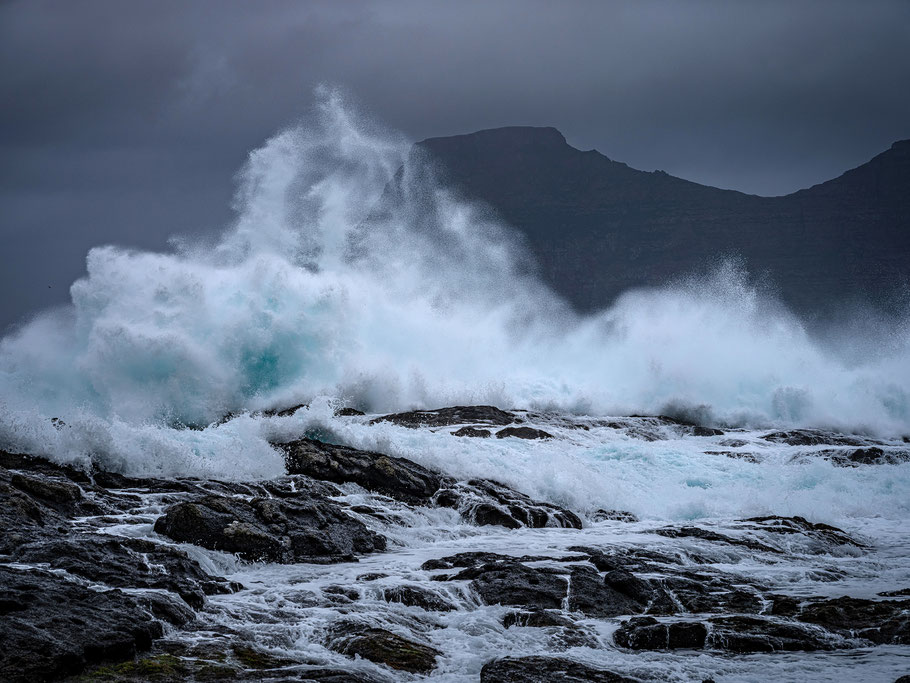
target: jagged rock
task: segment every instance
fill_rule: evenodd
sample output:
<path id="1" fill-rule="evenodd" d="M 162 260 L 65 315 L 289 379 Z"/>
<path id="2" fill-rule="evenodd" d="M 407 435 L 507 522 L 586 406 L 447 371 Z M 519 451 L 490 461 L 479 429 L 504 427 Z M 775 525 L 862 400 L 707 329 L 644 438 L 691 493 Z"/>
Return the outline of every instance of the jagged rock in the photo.
<path id="1" fill-rule="evenodd" d="M 459 437 L 470 437 L 489 438 L 492 432 L 488 429 L 473 427 L 467 427 L 463 427 L 451 433 L 453 435 Z"/>
<path id="2" fill-rule="evenodd" d="M 546 431 L 525 426 L 519 427 L 508 427 L 496 432 L 495 437 L 500 438 L 512 437 L 529 440 L 550 439 L 554 437 Z"/>
<path id="3" fill-rule="evenodd" d="M 352 622 L 343 622 L 330 629 L 327 645 L 331 649 L 347 656 L 359 656 L 379 664 L 383 664 L 393 669 L 413 673 L 428 674 L 436 668 L 436 658 L 443 653 L 425 644 L 419 643 L 381 628 L 368 627 Z"/>
<path id="4" fill-rule="evenodd" d="M 344 513 L 338 505 L 327 500 L 310 497 L 303 499 L 254 499 L 250 501 L 218 496 L 207 496 L 171 506 L 155 523 L 155 531 L 176 541 L 192 543 L 211 549 L 232 552 L 245 559 L 256 561 L 266 560 L 281 563 L 351 561 L 355 555 L 385 549 L 385 538 L 368 530 L 363 523 Z"/>
<path id="5" fill-rule="evenodd" d="M 801 621 L 820 625 L 830 630 L 841 632 L 847 635 L 866 639 L 879 644 L 910 644 L 910 600 L 894 600 L 878 601 L 845 597 L 811 603 L 804 606 L 797 617 Z"/>
<path id="6" fill-rule="evenodd" d="M 488 480 L 475 479 L 467 482 L 455 483 L 437 492 L 431 501 L 437 506 L 457 509 L 466 521 L 481 525 L 499 525 L 515 529 L 523 527 L 541 528 L 546 527 L 582 528 L 582 523 L 579 517 L 570 511 L 549 503 L 537 501 L 502 484 Z"/>
<path id="7" fill-rule="evenodd" d="M 224 594 L 237 590 L 240 586 L 220 577 L 213 577 L 204 572 L 196 561 L 192 560 L 180 549 L 145 540 L 94 534 L 86 534 L 63 539 L 38 541 L 21 547 L 14 556 L 17 561 L 27 563 L 45 563 L 54 569 L 61 569 L 91 581 L 119 588 L 150 588 L 167 590 L 180 596 L 188 604 L 197 609 L 202 607 L 205 595 Z"/>
<path id="8" fill-rule="evenodd" d="M 409 428 L 431 427 L 438 427 L 462 424 L 483 424 L 501 426 L 522 422 L 521 418 L 510 412 L 504 411 L 492 406 L 456 406 L 441 409 L 405 412 L 387 415 L 374 419 L 371 424 L 387 421 Z"/>
<path id="9" fill-rule="evenodd" d="M 428 611 L 451 611 L 456 609 L 455 605 L 431 590 L 417 586 L 407 585 L 400 585 L 383 590 L 383 598 L 388 602 L 395 602 L 410 606 L 416 606 Z"/>
<path id="10" fill-rule="evenodd" d="M 598 509 L 591 515 L 591 519 L 596 522 L 605 521 L 617 521 L 633 523 L 641 520 L 633 513 L 620 510 L 610 510 Z"/>
<path id="11" fill-rule="evenodd" d="M 614 634 L 614 639 L 617 645 L 625 648 L 637 650 L 681 649 L 700 649 L 704 647 L 708 631 L 705 625 L 699 622 L 675 622 L 663 623 L 652 617 L 636 617 L 626 621 L 622 625 Z"/>
<path id="12" fill-rule="evenodd" d="M 795 622 L 780 621 L 752 616 L 732 616 L 710 618 L 711 627 L 706 643 L 707 647 L 740 653 L 751 652 L 802 651 L 833 650 L 844 646 L 843 639 L 838 638 L 821 628 Z"/>
<path id="13" fill-rule="evenodd" d="M 518 658 L 508 657 L 494 660 L 484 665 L 481 671 L 480 679 L 481 683 L 636 683 L 638 679 L 629 678 L 607 670 L 597 669 L 568 658 L 541 656 L 531 656 Z"/>
<path id="14" fill-rule="evenodd" d="M 121 661 L 133 658 L 137 652 L 149 649 L 154 639 L 162 635 L 162 626 L 147 609 L 119 590 L 96 591 L 46 571 L 0 567 L 0 671 L 0 681 L 25 682 L 54 679 L 78 673 L 87 665 L 101 661 Z"/>
<path id="15" fill-rule="evenodd" d="M 311 439 L 302 439 L 297 441 L 278 445 L 286 454 L 286 466 L 289 474 L 302 474 L 316 479 L 339 483 L 353 482 L 368 490 L 378 492 L 408 502 L 425 503 L 441 486 L 451 484 L 452 480 L 406 459 L 325 443 Z"/>

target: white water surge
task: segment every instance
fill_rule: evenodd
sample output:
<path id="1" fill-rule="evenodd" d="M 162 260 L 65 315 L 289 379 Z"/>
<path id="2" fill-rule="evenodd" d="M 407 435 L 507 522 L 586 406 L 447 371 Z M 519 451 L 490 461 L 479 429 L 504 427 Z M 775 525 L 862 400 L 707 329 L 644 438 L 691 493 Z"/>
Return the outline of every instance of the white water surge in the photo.
<path id="1" fill-rule="evenodd" d="M 249 156 L 236 198 L 237 221 L 212 245 L 184 242 L 171 253 L 149 253 L 102 246 L 88 253 L 88 276 L 72 285 L 72 306 L 31 319 L 0 342 L 0 446 L 48 454 L 57 459 L 95 459 L 125 471 L 241 477 L 275 475 L 282 464 L 265 440 L 273 426 L 254 420 L 200 430 L 174 429 L 178 425 L 207 425 L 232 412 L 287 405 L 329 395 L 371 412 L 478 402 L 520 408 L 547 408 L 593 415 L 686 412 L 720 424 L 823 426 L 897 436 L 910 431 L 910 327 L 901 324 L 849 344 L 864 351 L 845 360 L 811 337 L 797 319 L 749 284 L 747 274 L 727 263 L 713 273 L 659 289 L 628 292 L 611 308 L 587 317 L 578 316 L 534 278 L 516 237 L 481 208 L 456 197 L 435 179 L 429 162 L 409 153 L 409 143 L 355 116 L 336 93 L 324 92 L 314 122 L 281 132 Z"/>

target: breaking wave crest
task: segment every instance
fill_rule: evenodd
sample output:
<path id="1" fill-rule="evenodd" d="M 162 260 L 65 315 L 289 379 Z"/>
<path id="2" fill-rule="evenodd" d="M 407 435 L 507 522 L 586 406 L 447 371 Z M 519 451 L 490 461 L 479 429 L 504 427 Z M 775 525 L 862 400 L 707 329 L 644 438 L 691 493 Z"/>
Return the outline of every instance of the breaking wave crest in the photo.
<path id="1" fill-rule="evenodd" d="M 100 458 L 121 469 L 148 472 L 269 476 L 280 471 L 280 459 L 266 441 L 281 420 L 247 418 L 219 427 L 211 425 L 226 414 L 294 404 L 328 396 L 370 412 L 474 403 L 595 414 L 684 414 L 724 424 L 821 426 L 898 435 L 910 432 L 910 326 L 903 322 L 850 341 L 851 356 L 836 352 L 837 343 L 820 341 L 734 263 L 722 263 L 714 272 L 656 289 L 629 291 L 608 309 L 580 317 L 538 280 L 519 239 L 487 210 L 456 195 L 440 182 L 431 160 L 421 158 L 404 139 L 383 130 L 353 112 L 336 92 L 323 92 L 313 121 L 281 132 L 252 153 L 240 177 L 235 223 L 214 243 L 180 242 L 171 253 L 147 253 L 106 246 L 88 253 L 88 275 L 71 286 L 72 306 L 37 316 L 0 341 L 0 445 L 70 459 Z"/>

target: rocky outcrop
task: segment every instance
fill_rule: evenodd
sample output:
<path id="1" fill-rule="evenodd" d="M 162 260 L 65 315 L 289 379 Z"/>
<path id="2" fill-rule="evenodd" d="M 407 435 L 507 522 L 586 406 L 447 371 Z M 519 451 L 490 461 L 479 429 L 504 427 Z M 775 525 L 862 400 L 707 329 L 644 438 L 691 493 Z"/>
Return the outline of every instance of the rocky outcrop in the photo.
<path id="1" fill-rule="evenodd" d="M 480 679 L 481 683 L 637 683 L 638 679 L 630 678 L 607 670 L 595 668 L 567 658 L 542 656 L 529 656 L 517 658 L 509 657 L 493 660 L 482 667 Z"/>
<path id="2" fill-rule="evenodd" d="M 256 498 L 250 501 L 213 495 L 172 505 L 155 524 L 155 532 L 177 541 L 197 544 L 210 549 L 234 553 L 246 560 L 284 563 L 301 562 L 328 562 L 351 561 L 358 555 L 385 549 L 385 539 L 367 528 L 362 522 L 345 513 L 340 506 L 327 500 L 310 496 L 304 499 L 274 499 Z"/>
<path id="3" fill-rule="evenodd" d="M 381 493 L 409 503 L 426 503 L 440 487 L 454 481 L 406 459 L 325 443 L 311 439 L 302 439 L 278 445 L 286 453 L 286 466 L 289 474 L 302 474 L 316 479 L 338 483 L 355 483 L 370 491 Z"/>
<path id="4" fill-rule="evenodd" d="M 498 525 L 514 529 L 525 527 L 538 528 L 547 527 L 582 528 L 582 523 L 579 517 L 570 511 L 549 503 L 537 501 L 500 483 L 488 480 L 475 479 L 467 482 L 452 483 L 446 488 L 440 490 L 432 497 L 432 504 L 458 510 L 467 521 L 480 525 Z"/>
<path id="5" fill-rule="evenodd" d="M 134 657 L 136 653 L 148 649 L 154 640 L 162 635 L 162 625 L 149 608 L 119 590 L 98 591 L 43 570 L 0 567 L 0 676 L 1 680 L 13 682 L 27 682 L 56 679 L 80 672 L 86 665 L 106 660 L 122 660 Z"/>
<path id="6" fill-rule="evenodd" d="M 428 645 L 404 637 L 382 628 L 370 627 L 354 622 L 342 622 L 331 629 L 327 637 L 327 646 L 334 651 L 350 656 L 358 656 L 378 664 L 384 665 L 396 670 L 427 675 L 436 668 L 436 658 L 443 653 Z"/>
<path id="7" fill-rule="evenodd" d="M 238 590 L 240 586 L 206 573 L 182 551 L 175 547 L 154 543 L 144 539 L 135 539 L 96 534 L 86 534 L 73 537 L 35 542 L 22 546 L 16 556 L 17 562 L 31 564 L 44 564 L 95 583 L 121 588 L 137 588 L 165 590 L 180 596 L 187 604 L 196 609 L 202 608 L 206 595 L 224 594 Z"/>
<path id="8" fill-rule="evenodd" d="M 456 406 L 431 410 L 423 410 L 404 412 L 382 416 L 374 419 L 371 423 L 388 422 L 410 428 L 431 428 L 458 425 L 470 425 L 503 426 L 515 423 L 520 423 L 524 421 L 514 413 L 502 410 L 492 406 Z"/>

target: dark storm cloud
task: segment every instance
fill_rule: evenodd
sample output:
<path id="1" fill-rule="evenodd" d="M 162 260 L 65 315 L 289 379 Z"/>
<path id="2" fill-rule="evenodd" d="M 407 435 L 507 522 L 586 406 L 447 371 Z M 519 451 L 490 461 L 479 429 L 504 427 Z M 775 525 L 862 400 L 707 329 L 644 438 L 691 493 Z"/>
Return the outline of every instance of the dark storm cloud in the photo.
<path id="1" fill-rule="evenodd" d="M 232 177 L 249 150 L 308 110 L 313 86 L 321 82 L 340 83 L 380 120 L 416 139 L 511 124 L 556 125 L 578 148 L 593 148 L 638 168 L 664 170 L 696 181 L 763 194 L 784 193 L 825 180 L 870 158 L 910 131 L 910 2 L 789 2 L 566 2 L 522 1 L 440 3 L 423 0 L 388 2 L 59 2 L 0 3 L 0 233 L 3 257 L 0 326 L 42 305 L 65 301 L 68 284 L 82 271 L 85 251 L 101 241 L 160 249 L 172 234 L 211 231 L 228 222 Z"/>

